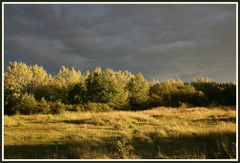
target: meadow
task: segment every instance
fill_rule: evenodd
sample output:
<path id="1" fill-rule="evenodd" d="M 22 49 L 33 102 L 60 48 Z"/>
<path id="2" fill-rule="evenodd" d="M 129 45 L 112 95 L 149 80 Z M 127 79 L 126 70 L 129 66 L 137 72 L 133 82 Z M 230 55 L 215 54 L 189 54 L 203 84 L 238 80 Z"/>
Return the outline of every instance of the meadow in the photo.
<path id="1" fill-rule="evenodd" d="M 79 111 L 77 112 L 65 111 L 59 114 L 8 115 L 4 115 L 4 158 L 7 159 L 101 159 L 197 159 L 232 159 L 236 158 L 236 107 L 224 106 L 226 107 L 197 107 L 187 108 L 181 107 L 177 108 L 171 107 L 158 107 L 147 110 L 139 111 L 120 111 L 116 110 L 108 112 L 85 112 Z"/>

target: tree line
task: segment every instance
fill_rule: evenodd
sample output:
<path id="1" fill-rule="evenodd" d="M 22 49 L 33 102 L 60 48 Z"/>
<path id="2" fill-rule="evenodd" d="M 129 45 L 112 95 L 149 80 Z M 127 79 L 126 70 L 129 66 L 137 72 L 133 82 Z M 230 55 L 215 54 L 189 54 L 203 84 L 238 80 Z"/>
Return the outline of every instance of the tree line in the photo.
<path id="1" fill-rule="evenodd" d="M 96 111 L 117 109 L 130 110 L 137 110 L 160 106 L 169 106 L 173 107 L 186 106 L 204 106 L 227 105 L 236 105 L 236 85 L 230 82 L 226 83 L 218 83 L 206 77 L 195 79 L 189 83 L 179 79 L 171 79 L 160 82 L 155 80 L 150 82 L 145 79 L 142 73 L 134 73 L 127 71 L 115 71 L 110 68 L 103 70 L 97 66 L 93 72 L 88 71 L 84 73 L 71 67 L 62 66 L 57 74 L 53 76 L 47 73 L 42 66 L 36 65 L 27 65 L 22 62 L 18 62 L 14 61 L 9 63 L 4 74 L 4 114 L 16 114 L 53 113 L 51 114 L 59 113 L 64 110 L 76 111 L 77 110 Z"/>

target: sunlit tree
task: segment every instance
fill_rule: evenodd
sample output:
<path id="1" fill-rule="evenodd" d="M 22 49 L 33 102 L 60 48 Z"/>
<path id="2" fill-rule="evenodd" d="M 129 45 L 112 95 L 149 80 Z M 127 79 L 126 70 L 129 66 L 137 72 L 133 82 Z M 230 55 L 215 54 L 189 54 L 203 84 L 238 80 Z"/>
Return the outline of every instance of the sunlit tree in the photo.
<path id="1" fill-rule="evenodd" d="M 83 82 L 84 79 L 81 72 L 77 70 L 76 71 L 73 67 L 71 68 L 67 68 L 69 67 L 62 66 L 59 71 L 57 75 L 55 76 L 53 81 L 52 83 L 52 87 L 53 91 L 52 98 L 56 100 L 57 99 L 63 102 L 67 102 L 68 92 L 69 90 L 73 88 L 75 84 Z"/>
<path id="2" fill-rule="evenodd" d="M 5 112 L 11 114 L 11 108 L 16 104 L 23 94 L 27 92 L 28 90 L 28 86 L 32 79 L 32 72 L 31 70 L 25 63 L 21 62 L 10 62 L 9 65 L 6 70 L 4 76 L 4 100 Z"/>
<path id="3" fill-rule="evenodd" d="M 149 95 L 148 97 L 149 91 L 149 86 L 148 82 L 144 79 L 143 74 L 139 73 L 138 73 L 133 77 L 132 77 L 127 86 L 127 88 L 129 92 L 129 102 L 132 107 L 141 107 L 147 102 Z"/>
<path id="4" fill-rule="evenodd" d="M 90 74 L 86 81 L 87 96 L 87 100 L 93 102 L 106 103 L 114 107 L 120 107 L 126 104 L 127 99 L 128 95 L 126 90 L 124 89 L 124 85 L 120 82 L 118 81 L 114 72 L 110 69 L 107 69 L 104 73 L 99 66 L 94 71 L 94 72 Z"/>

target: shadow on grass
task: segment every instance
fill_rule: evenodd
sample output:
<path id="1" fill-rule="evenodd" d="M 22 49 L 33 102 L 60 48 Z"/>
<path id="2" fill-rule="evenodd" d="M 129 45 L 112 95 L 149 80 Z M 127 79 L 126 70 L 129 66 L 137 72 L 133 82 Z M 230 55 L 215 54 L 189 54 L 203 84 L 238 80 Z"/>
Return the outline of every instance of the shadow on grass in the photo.
<path id="1" fill-rule="evenodd" d="M 193 120 L 193 122 L 198 122 L 209 123 L 207 124 L 212 123 L 225 122 L 229 122 L 236 123 L 236 118 L 234 117 L 229 117 L 218 115 L 216 116 L 208 116 L 207 118 L 201 119 Z"/>
<path id="2" fill-rule="evenodd" d="M 188 159 L 192 158 L 205 159 L 225 159 L 236 158 L 236 137 L 235 133 L 212 133 L 205 135 L 194 135 L 173 137 L 169 137 L 165 138 L 155 132 L 149 133 L 148 138 L 144 138 L 136 136 L 132 139 L 132 143 L 137 150 L 136 154 L 144 158 L 157 158 L 161 159 L 162 158 L 177 159 L 181 158 Z"/>
<path id="3" fill-rule="evenodd" d="M 87 119 L 83 119 L 69 120 L 54 121 L 50 122 L 52 121 L 45 122 L 39 121 L 34 121 L 30 123 L 40 123 L 38 124 L 47 123 L 59 123 L 74 124 L 98 124 L 90 118 Z"/>
<path id="4" fill-rule="evenodd" d="M 96 124 L 92 122 L 90 118 L 88 119 L 84 119 L 70 120 L 63 120 L 62 122 L 69 124 Z"/>
<path id="5" fill-rule="evenodd" d="M 63 144 L 19 145 L 5 145 L 4 147 L 5 159 L 9 158 L 20 159 L 74 159 L 93 158 L 91 159 L 110 158 L 116 159 L 123 158 L 132 158 L 149 159 L 180 159 L 178 158 L 185 159 L 227 159 L 236 157 L 236 137 L 235 133 L 213 133 L 205 135 L 199 135 L 183 136 L 163 138 L 158 132 L 153 132 L 143 136 L 135 135 L 130 139 L 120 135 L 116 137 L 110 137 L 99 140 L 77 140 L 71 139 L 67 142 Z"/>
<path id="6" fill-rule="evenodd" d="M 4 146 L 4 149 L 5 159 L 59 159 L 74 159 L 101 158 L 116 157 L 112 151 L 117 151 L 116 146 L 107 142 L 99 142 L 95 140 L 90 140 L 80 141 L 72 140 L 63 144 L 49 144 L 27 145 L 10 145 Z"/>

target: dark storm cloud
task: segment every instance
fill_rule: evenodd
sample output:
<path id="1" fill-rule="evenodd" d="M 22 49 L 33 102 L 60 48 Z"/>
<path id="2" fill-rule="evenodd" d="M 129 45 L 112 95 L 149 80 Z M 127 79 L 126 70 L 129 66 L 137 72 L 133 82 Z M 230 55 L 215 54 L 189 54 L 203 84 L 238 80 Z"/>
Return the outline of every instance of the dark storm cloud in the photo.
<path id="1" fill-rule="evenodd" d="M 6 5 L 4 9 L 5 11 L 5 64 L 10 60 L 21 60 L 29 64 L 38 64 L 42 65 L 50 72 L 56 72 L 61 65 L 73 66 L 83 71 L 88 69 L 92 69 L 98 65 L 115 69 L 128 70 L 135 72 L 140 71 L 144 73 L 147 79 L 157 79 L 162 80 L 174 77 L 179 77 L 185 80 L 190 80 L 195 77 L 208 76 L 217 81 L 236 81 L 236 24 L 235 5 L 164 5 L 96 5 L 85 5 Z"/>

